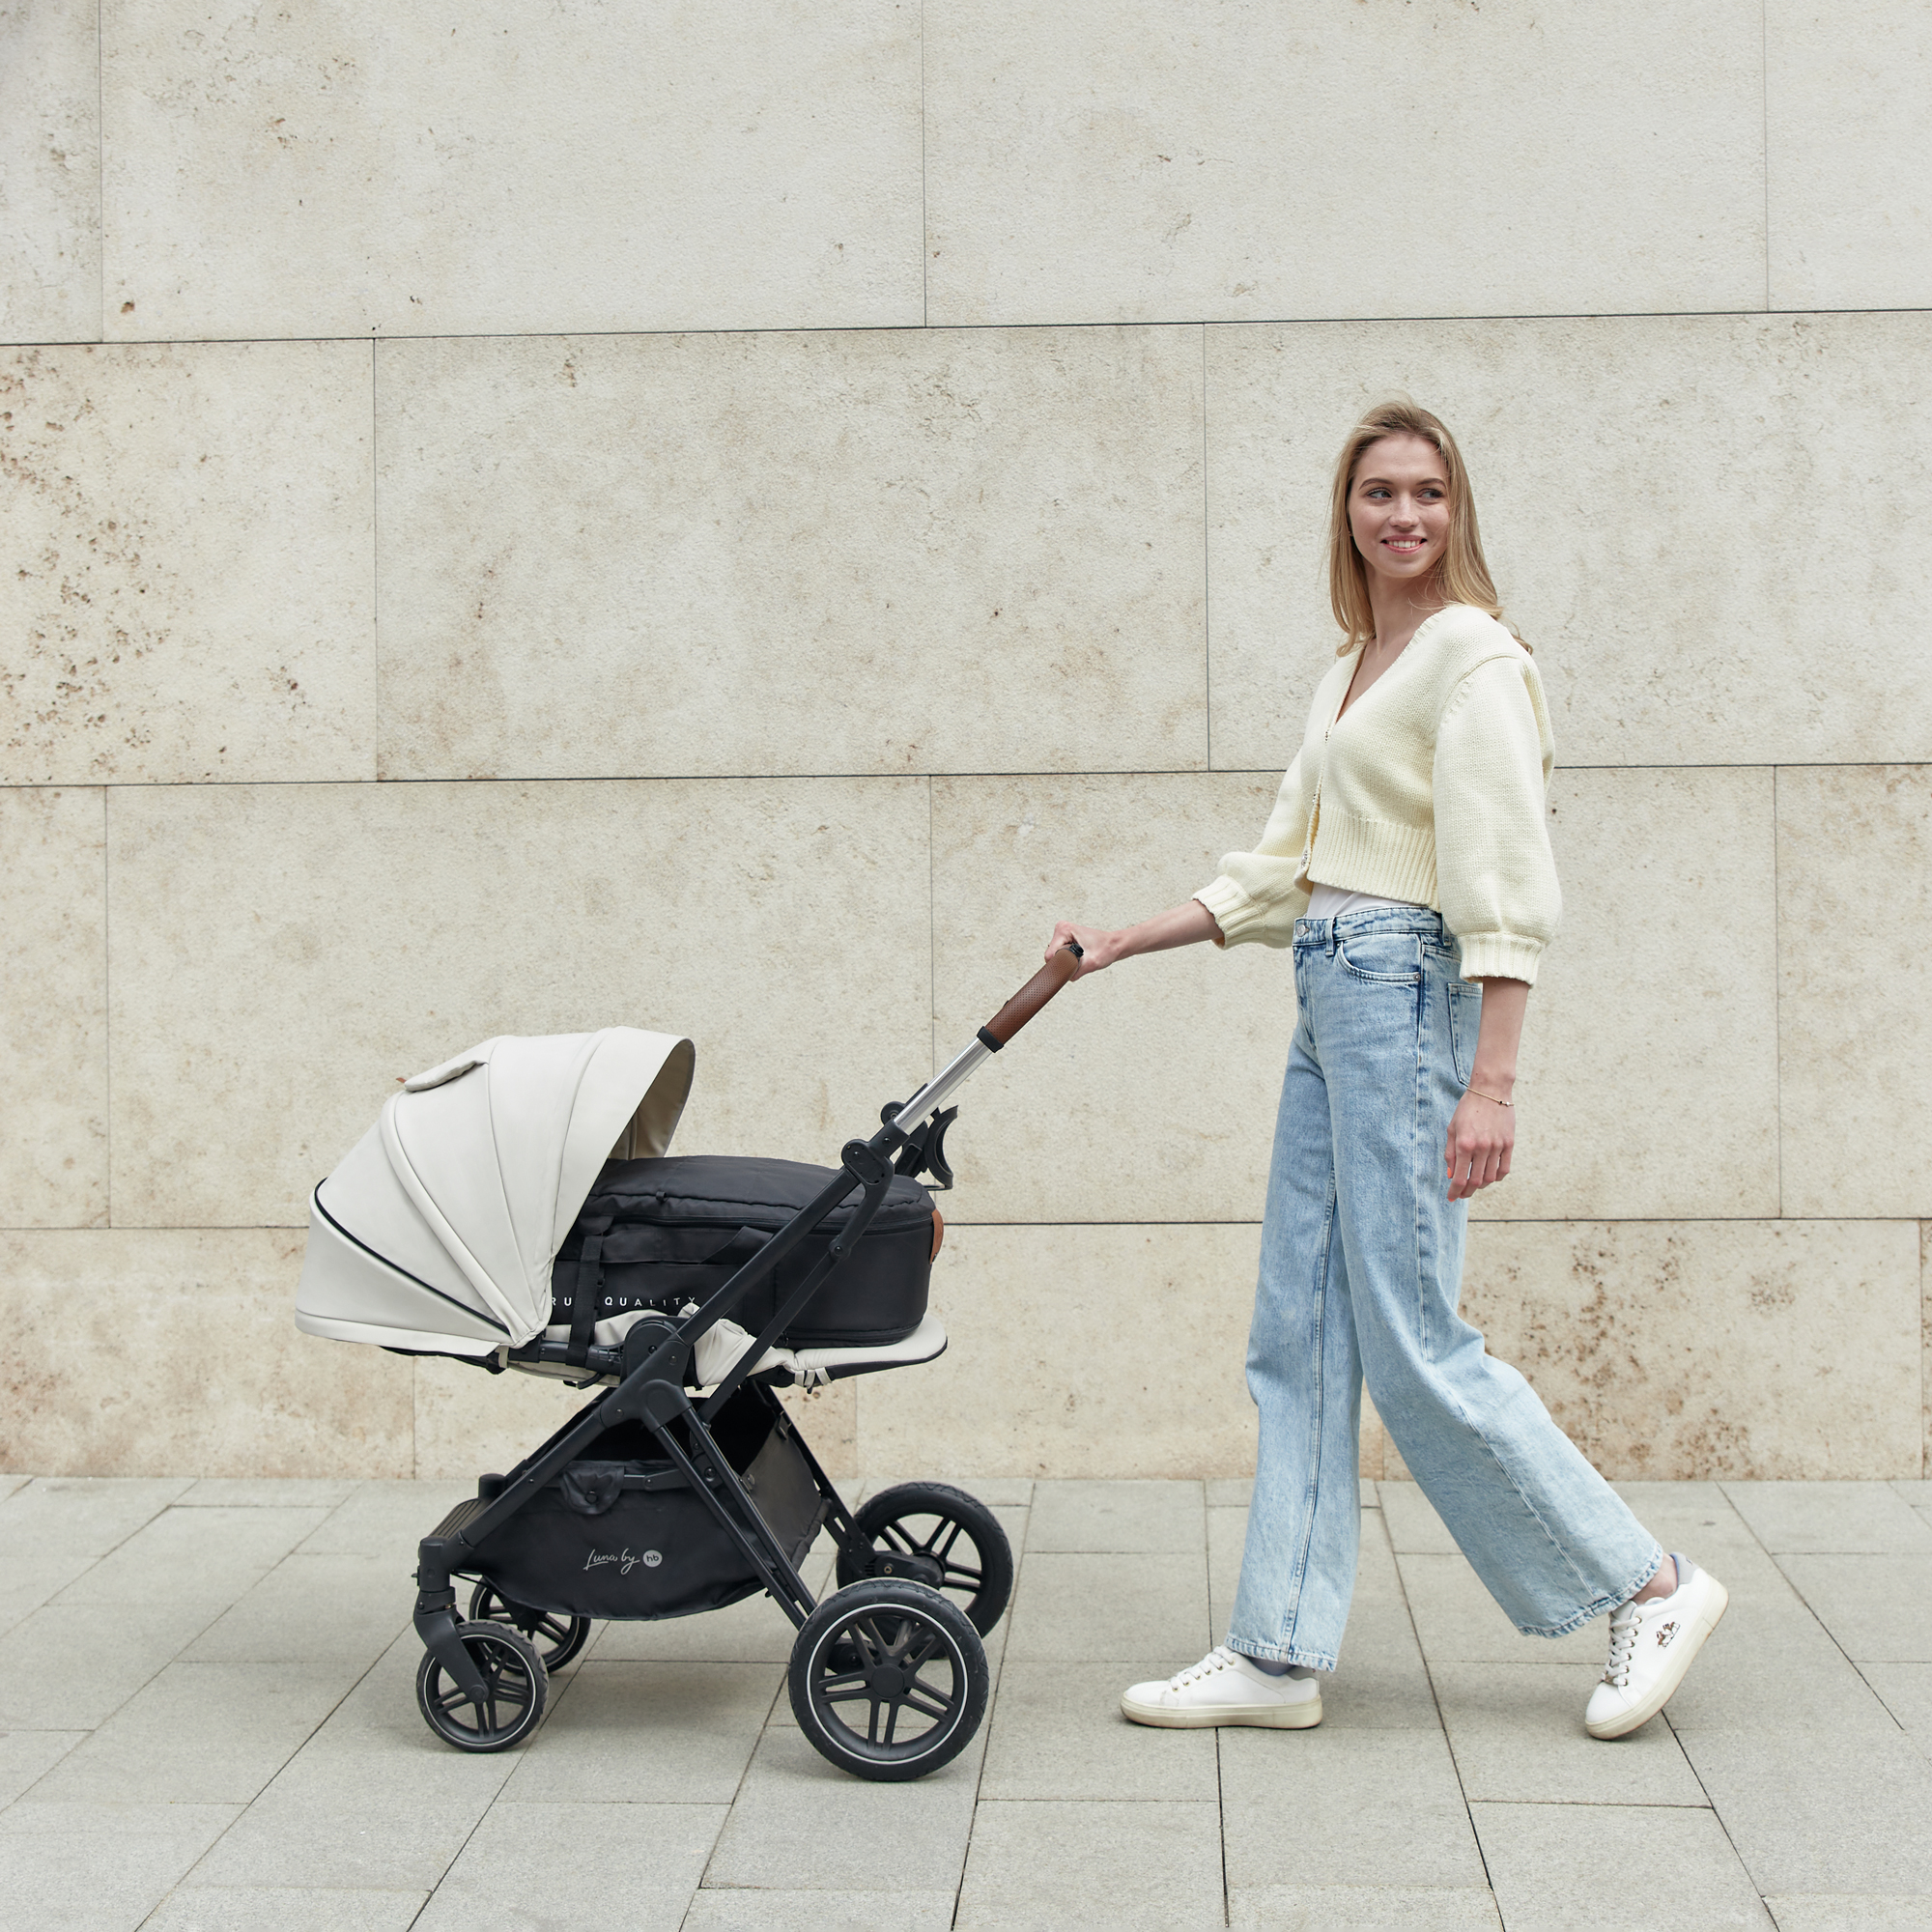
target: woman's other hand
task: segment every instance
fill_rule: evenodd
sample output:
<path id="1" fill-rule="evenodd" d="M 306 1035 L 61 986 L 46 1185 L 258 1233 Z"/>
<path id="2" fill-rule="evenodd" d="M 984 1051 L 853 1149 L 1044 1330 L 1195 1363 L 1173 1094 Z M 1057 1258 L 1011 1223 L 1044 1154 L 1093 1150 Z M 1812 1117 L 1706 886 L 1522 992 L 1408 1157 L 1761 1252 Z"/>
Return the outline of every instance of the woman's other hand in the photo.
<path id="1" fill-rule="evenodd" d="M 1448 1200 L 1462 1200 L 1508 1177 L 1514 1142 L 1514 1110 L 1471 1092 L 1465 1092 L 1450 1122 L 1447 1144 Z"/>
<path id="2" fill-rule="evenodd" d="M 1525 981 L 1488 976 L 1478 982 L 1483 988 L 1477 1046 L 1465 1091 L 1450 1122 L 1446 1151 L 1449 1201 L 1463 1200 L 1507 1177 L 1510 1172 L 1515 1131 L 1513 1098 L 1517 1063 L 1529 988 Z"/>

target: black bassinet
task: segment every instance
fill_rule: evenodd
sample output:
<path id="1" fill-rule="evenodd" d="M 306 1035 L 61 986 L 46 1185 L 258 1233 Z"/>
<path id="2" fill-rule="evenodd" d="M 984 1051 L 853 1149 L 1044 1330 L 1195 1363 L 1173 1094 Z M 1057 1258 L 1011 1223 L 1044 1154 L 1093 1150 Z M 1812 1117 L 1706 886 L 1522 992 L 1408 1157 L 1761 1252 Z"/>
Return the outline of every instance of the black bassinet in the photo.
<path id="1" fill-rule="evenodd" d="M 838 1170 L 767 1157 L 684 1156 L 613 1161 L 605 1166 L 554 1263 L 552 1324 L 584 1329 L 642 1309 L 671 1314 L 720 1289 L 763 1241 L 792 1220 L 835 1177 Z M 785 1348 L 869 1347 L 897 1343 L 913 1333 L 926 1313 L 930 1268 L 937 1245 L 936 1209 L 925 1187 L 896 1176 L 852 1255 L 777 1340 Z M 757 1333 L 818 1263 L 847 1223 L 859 1197 L 856 1193 L 827 1217 L 732 1314 L 743 1328 Z"/>

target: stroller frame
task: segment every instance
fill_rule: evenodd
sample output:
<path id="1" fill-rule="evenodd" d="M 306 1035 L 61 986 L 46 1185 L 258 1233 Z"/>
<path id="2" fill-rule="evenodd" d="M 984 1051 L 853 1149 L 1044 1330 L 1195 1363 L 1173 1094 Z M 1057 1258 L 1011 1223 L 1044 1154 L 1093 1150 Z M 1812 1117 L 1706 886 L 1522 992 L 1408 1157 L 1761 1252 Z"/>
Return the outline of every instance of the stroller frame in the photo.
<path id="1" fill-rule="evenodd" d="M 836 1176 L 695 1311 L 681 1318 L 647 1316 L 634 1324 L 617 1347 L 592 1348 L 582 1361 L 571 1361 L 569 1343 L 539 1339 L 508 1352 L 511 1362 L 577 1368 L 592 1381 L 614 1376 L 614 1384 L 501 1478 L 487 1480 L 419 1543 L 413 1626 L 425 1648 L 425 1680 L 436 1666 L 478 1715 L 494 1709 L 501 1686 L 471 1651 L 477 1628 L 459 1619 L 454 1578 L 478 1573 L 478 1548 L 613 1426 L 640 1422 L 799 1632 L 834 1601 L 815 1599 L 712 1433 L 711 1424 L 771 1346 L 852 1256 L 895 1177 L 932 1171 L 941 1187 L 952 1184 L 942 1142 L 955 1112 L 945 1101 L 1078 971 L 1079 948 L 1070 944 L 1054 956 L 947 1067 L 907 1102 L 888 1104 L 871 1138 L 846 1142 Z M 840 1752 L 808 1719 L 799 1650 L 793 1651 L 792 1700 L 808 1736 L 824 1754 L 867 1777 L 905 1778 L 935 1769 L 970 1741 L 983 1712 L 987 1672 L 979 1629 L 938 1587 L 941 1566 L 917 1551 L 876 1547 L 764 1381 L 788 1375 L 781 1369 L 753 1384 L 778 1432 L 799 1453 L 824 1505 L 824 1522 L 838 1546 L 840 1578 L 881 1579 L 886 1588 L 865 1634 L 834 1623 L 818 1634 L 817 1659 L 893 1690 L 899 1667 L 914 1707 L 932 1715 L 918 1698 L 917 1664 L 874 1655 L 881 1615 L 926 1626 L 925 1648 L 946 1650 L 962 1691 L 952 1726 L 931 1750 L 883 1758 Z M 862 1197 L 819 1262 L 772 1315 L 722 1380 L 697 1402 L 685 1384 L 697 1340 L 746 1300 L 857 1189 Z M 529 1720 L 503 1744 L 526 1736 L 542 1709 L 543 1663 L 527 1644 L 523 1668 L 535 1671 Z M 1004 1543 L 991 1514 L 961 1493 L 928 1486 L 928 1493 L 965 1505 Z M 985 1622 L 988 1629 L 1004 1605 L 1005 1587 Z"/>

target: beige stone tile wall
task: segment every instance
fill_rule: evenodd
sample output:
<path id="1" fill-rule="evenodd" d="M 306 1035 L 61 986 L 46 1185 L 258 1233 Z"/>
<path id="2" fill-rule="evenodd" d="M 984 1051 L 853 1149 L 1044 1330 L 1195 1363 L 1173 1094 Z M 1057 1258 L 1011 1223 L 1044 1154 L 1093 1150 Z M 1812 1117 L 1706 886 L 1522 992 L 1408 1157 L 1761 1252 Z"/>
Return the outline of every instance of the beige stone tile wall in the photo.
<path id="1" fill-rule="evenodd" d="M 1488 554 L 1545 676 L 1559 750 L 1549 824 L 1568 900 L 1524 1040 L 1518 1171 L 1474 1214 L 1467 1307 L 1612 1476 L 1915 1477 L 1932 1447 L 1932 680 L 1900 532 L 1932 481 L 1912 377 L 1932 353 L 1925 199 L 1898 159 L 1932 139 L 1931 34 L 1918 6 L 1542 9 L 1016 7 L 1004 0 L 597 8 L 299 8 L 0 2 L 0 1463 L 63 1472 L 464 1476 L 509 1462 L 580 1399 L 556 1386 L 298 1336 L 288 1319 L 309 1188 L 366 1128 L 396 1079 L 490 1035 L 631 1023 L 690 1033 L 699 1076 L 678 1147 L 826 1160 L 960 1045 L 1036 964 L 1054 918 L 1121 923 L 1186 896 L 1257 835 L 1332 640 L 1321 546 L 1332 452 L 1362 404 L 1404 388 L 1454 424 L 1477 477 Z M 1284 955 L 1248 947 L 1146 959 L 1069 992 L 965 1095 L 935 1297 L 954 1339 L 939 1364 L 793 1400 L 838 1472 L 1239 1476 L 1253 1457 L 1242 1350 L 1293 980 Z M 1404 1473 L 1369 1409 L 1362 1470 Z"/>
<path id="2" fill-rule="evenodd" d="M 8 783 L 185 782 L 375 777 L 370 349 L 351 342 L 0 349 L 0 522 L 8 531 L 9 566 L 0 576 L 0 635 L 7 639 L 0 781 Z"/>
<path id="3" fill-rule="evenodd" d="M 1038 8 L 1018 0 L 955 0 L 927 10 L 928 319 L 935 322 L 1095 322 L 1732 309 L 1764 302 L 1762 17 L 1757 6 L 1727 0 L 1687 14 L 1659 0 L 1606 10 L 1537 8 L 1521 0 L 1433 11 L 1293 3 L 1205 14 L 1135 0 Z"/>
<path id="4" fill-rule="evenodd" d="M 0 789 L 0 982 L 7 989 L 0 1013 L 0 1226 L 87 1228 L 106 1225 L 108 1210 L 105 795 L 101 787 Z"/>
<path id="5" fill-rule="evenodd" d="M 7 165 L 0 172 L 0 340 L 91 341 L 100 334 L 99 163 L 99 87 L 97 28 L 99 0 L 8 0 L 0 9 L 0 128 L 7 130 Z"/>
<path id="6" fill-rule="evenodd" d="M 384 778 L 1187 768 L 1205 765 L 1200 331 L 1103 329 L 670 336 L 390 344 L 378 355 L 383 648 L 381 774 Z"/>
<path id="7" fill-rule="evenodd" d="M 505 0 L 388 8 L 359 0 L 321 10 L 104 0 L 101 22 L 106 332 L 116 338 L 479 333 L 684 327 L 869 327 L 920 323 L 920 56 L 915 9 L 892 0 L 821 7 L 809 0 L 715 0 L 633 11 L 565 0 L 535 17 Z"/>

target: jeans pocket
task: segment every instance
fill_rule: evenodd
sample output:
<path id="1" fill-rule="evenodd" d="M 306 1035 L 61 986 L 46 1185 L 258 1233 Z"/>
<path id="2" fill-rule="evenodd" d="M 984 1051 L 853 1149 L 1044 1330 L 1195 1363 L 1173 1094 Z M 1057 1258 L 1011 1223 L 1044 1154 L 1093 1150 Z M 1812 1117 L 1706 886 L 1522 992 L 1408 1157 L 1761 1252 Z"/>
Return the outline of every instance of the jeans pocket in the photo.
<path id="1" fill-rule="evenodd" d="M 1466 1089 L 1473 1072 L 1473 1058 L 1479 1035 L 1482 988 L 1478 983 L 1455 979 L 1447 986 L 1450 1039 L 1453 1066 L 1459 1084 Z"/>
<path id="2" fill-rule="evenodd" d="M 1414 932 L 1383 932 L 1372 930 L 1358 935 L 1342 937 L 1337 953 L 1344 968 L 1357 980 L 1384 985 L 1415 986 L 1422 978 L 1422 942 Z"/>

